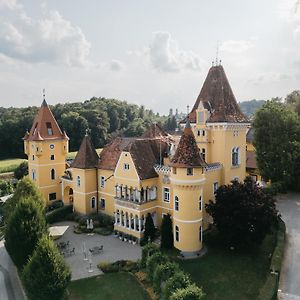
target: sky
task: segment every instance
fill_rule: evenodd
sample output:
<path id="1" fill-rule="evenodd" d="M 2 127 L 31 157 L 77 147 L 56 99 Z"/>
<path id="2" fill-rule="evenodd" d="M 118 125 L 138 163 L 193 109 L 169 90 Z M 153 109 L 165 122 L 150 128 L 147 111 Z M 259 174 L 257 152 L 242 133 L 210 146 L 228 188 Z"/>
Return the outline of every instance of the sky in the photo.
<path id="1" fill-rule="evenodd" d="M 49 1 L 27 0 L 0 0 L 0 106 L 8 107 L 13 106 L 22 107 L 32 105 L 40 105 L 42 101 L 42 89 L 46 88 L 46 99 L 49 104 L 83 101 L 94 96 L 125 100 L 131 103 L 142 104 L 156 112 L 167 114 L 170 108 L 185 112 L 187 105 L 193 105 L 199 93 L 208 71 L 216 57 L 221 60 L 237 101 L 256 99 L 269 99 L 273 97 L 284 97 L 293 90 L 300 89 L 300 0 L 254 0 L 250 1 L 232 0 L 191 0 L 187 1 L 173 0 L 109 0 L 53 0 Z"/>

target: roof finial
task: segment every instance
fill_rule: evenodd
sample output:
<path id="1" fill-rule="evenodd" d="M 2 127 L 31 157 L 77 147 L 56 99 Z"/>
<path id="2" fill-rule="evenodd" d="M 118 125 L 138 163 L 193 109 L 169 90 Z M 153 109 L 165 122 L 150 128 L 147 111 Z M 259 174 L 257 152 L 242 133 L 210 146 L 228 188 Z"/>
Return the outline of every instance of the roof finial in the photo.
<path id="1" fill-rule="evenodd" d="M 89 129 L 90 128 L 86 128 L 85 131 L 85 136 L 88 136 L 89 134 L 88 135 Z"/>
<path id="2" fill-rule="evenodd" d="M 219 49 L 219 43 L 217 40 L 216 53 L 216 61 L 215 59 L 216 63 L 216 67 L 218 65 L 218 61 Z"/>
<path id="3" fill-rule="evenodd" d="M 45 102 L 45 87 L 43 90 L 43 99 Z"/>
<path id="4" fill-rule="evenodd" d="M 189 115 L 189 110 L 190 106 L 188 104 L 187 106 L 187 115 Z"/>

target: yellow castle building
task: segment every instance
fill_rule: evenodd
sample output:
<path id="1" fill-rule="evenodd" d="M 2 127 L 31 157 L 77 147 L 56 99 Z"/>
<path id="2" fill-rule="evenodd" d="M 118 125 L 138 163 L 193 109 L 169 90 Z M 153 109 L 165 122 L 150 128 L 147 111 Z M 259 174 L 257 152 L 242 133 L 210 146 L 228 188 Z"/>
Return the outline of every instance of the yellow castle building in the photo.
<path id="1" fill-rule="evenodd" d="M 68 152 L 68 138 L 65 132 L 61 131 L 46 102 L 44 100 L 30 131 L 25 134 L 24 141 L 25 152 L 28 156 L 29 175 L 41 190 L 48 203 L 62 199 L 65 204 L 73 203 L 74 212 L 85 214 L 101 212 L 115 217 L 114 230 L 120 234 L 129 236 L 138 242 L 143 236 L 146 217 L 150 212 L 156 227 L 160 226 L 164 215 L 170 214 L 173 222 L 174 245 L 185 256 L 197 255 L 202 248 L 203 242 L 202 232 L 209 226 L 210 219 L 205 210 L 205 204 L 214 199 L 214 192 L 221 185 L 230 183 L 234 179 L 243 180 L 246 174 L 246 132 L 250 124 L 239 108 L 222 66 L 218 65 L 210 68 L 209 72 L 193 108 L 185 120 L 181 122 L 183 129 L 181 137 L 171 135 L 165 132 L 157 125 L 153 124 L 143 136 L 136 138 L 116 138 L 104 147 L 99 157 L 88 134 L 84 137 L 77 155 L 70 166 L 66 164 L 66 156 Z"/>

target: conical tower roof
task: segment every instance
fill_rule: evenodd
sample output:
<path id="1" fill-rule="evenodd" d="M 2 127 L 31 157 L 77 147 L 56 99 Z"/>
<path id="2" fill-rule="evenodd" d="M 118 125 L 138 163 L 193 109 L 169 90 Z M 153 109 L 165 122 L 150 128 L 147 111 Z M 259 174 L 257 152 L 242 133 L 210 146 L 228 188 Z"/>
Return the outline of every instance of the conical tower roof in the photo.
<path id="1" fill-rule="evenodd" d="M 210 116 L 207 122 L 217 122 L 240 123 L 248 123 L 249 121 L 245 115 L 241 111 L 234 95 L 224 70 L 223 66 L 219 65 L 215 66 L 212 66 L 209 71 L 199 95 L 194 105 L 192 110 L 189 115 L 189 118 L 192 123 L 196 123 L 196 109 L 201 105 L 210 112 Z"/>
<path id="2" fill-rule="evenodd" d="M 195 139 L 195 137 L 191 128 L 189 120 L 188 120 L 182 135 L 175 153 L 171 161 L 170 165 L 173 167 L 180 167 L 184 168 L 191 167 L 202 167 L 206 166 L 206 164 L 201 155 Z"/>
<path id="3" fill-rule="evenodd" d="M 36 117 L 35 118 L 31 129 L 28 135 L 25 136 L 24 139 L 33 140 L 40 140 L 38 141 L 45 140 L 60 139 L 65 138 L 55 119 L 47 103 L 44 99 Z"/>
<path id="4" fill-rule="evenodd" d="M 82 141 L 81 145 L 73 162 L 71 165 L 72 168 L 85 169 L 90 169 L 95 168 L 98 166 L 99 162 L 99 157 L 91 140 L 90 136 L 86 134 Z"/>

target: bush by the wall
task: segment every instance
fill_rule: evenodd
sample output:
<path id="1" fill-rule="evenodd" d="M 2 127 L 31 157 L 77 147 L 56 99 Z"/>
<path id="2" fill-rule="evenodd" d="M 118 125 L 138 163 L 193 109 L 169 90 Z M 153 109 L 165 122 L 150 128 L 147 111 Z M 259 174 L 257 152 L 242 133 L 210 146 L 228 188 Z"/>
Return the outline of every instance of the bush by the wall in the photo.
<path id="1" fill-rule="evenodd" d="M 113 231 L 113 227 L 101 227 L 93 229 L 93 232 L 98 234 L 101 235 L 106 236 L 111 235 Z"/>
<path id="2" fill-rule="evenodd" d="M 146 263 L 148 258 L 148 256 L 150 256 L 156 252 L 160 251 L 159 250 L 158 246 L 152 243 L 148 243 L 150 244 L 146 244 L 142 249 L 142 256 L 141 261 L 140 263 L 142 268 L 146 267 Z"/>
<path id="3" fill-rule="evenodd" d="M 113 217 L 103 213 L 99 212 L 100 213 L 93 213 L 88 215 L 88 217 L 84 217 L 85 223 L 86 221 L 86 219 L 92 219 L 94 223 L 101 227 L 112 226 L 114 223 L 114 219 Z"/>
<path id="4" fill-rule="evenodd" d="M 73 209 L 73 205 L 67 205 L 60 208 L 54 210 L 46 214 L 46 221 L 50 224 L 66 220 L 66 217 L 72 213 Z"/>
<path id="5" fill-rule="evenodd" d="M 134 272 L 138 270 L 138 266 L 137 262 L 132 261 L 128 260 L 120 260 L 113 263 L 107 262 L 102 262 L 97 265 L 97 267 L 103 271 L 105 273 L 110 273 L 122 271 L 127 272 Z"/>

